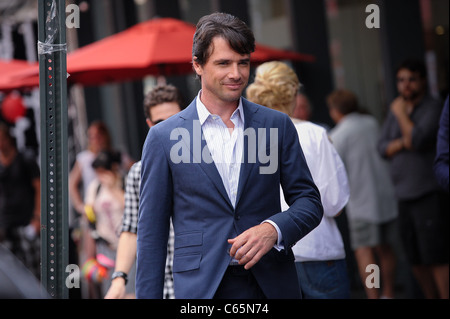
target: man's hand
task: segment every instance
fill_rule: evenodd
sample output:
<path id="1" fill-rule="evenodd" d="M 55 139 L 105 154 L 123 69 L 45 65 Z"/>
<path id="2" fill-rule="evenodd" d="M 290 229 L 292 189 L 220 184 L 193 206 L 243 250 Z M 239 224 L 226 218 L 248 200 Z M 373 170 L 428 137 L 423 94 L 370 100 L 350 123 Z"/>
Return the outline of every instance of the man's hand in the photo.
<path id="1" fill-rule="evenodd" d="M 278 234 L 274 226 L 269 223 L 263 223 L 247 230 L 238 236 L 232 239 L 228 239 L 228 243 L 232 244 L 230 251 L 230 255 L 239 261 L 239 265 L 245 265 L 245 269 L 247 270 L 254 266 L 275 244 L 278 238 Z"/>
<path id="2" fill-rule="evenodd" d="M 399 96 L 392 102 L 391 106 L 391 110 L 396 118 L 401 130 L 402 134 L 401 140 L 393 146 L 397 151 L 404 149 L 402 148 L 411 149 L 412 147 L 412 131 L 414 127 L 414 123 L 412 121 L 409 116 L 413 112 L 414 106 L 411 102 L 404 99 L 403 97 Z"/>
<path id="3" fill-rule="evenodd" d="M 391 110 L 397 118 L 400 117 L 409 117 L 414 107 L 414 105 L 411 101 L 405 100 L 402 96 L 398 96 L 400 97 L 395 98 L 391 104 L 390 109 L 391 107 Z"/>
<path id="4" fill-rule="evenodd" d="M 116 278 L 111 281 L 111 285 L 104 298 L 105 299 L 122 299 L 125 297 L 126 293 L 125 281 L 123 278 L 119 277 L 117 278 Z"/>
<path id="5" fill-rule="evenodd" d="M 392 112 L 397 116 L 407 115 L 407 104 L 404 98 L 400 96 L 393 100 L 390 107 Z"/>

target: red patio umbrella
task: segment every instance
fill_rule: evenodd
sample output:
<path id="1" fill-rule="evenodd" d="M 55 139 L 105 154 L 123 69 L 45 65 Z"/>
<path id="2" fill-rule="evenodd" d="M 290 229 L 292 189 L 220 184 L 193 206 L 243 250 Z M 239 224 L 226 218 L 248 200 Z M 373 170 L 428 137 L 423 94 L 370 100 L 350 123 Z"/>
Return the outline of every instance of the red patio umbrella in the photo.
<path id="1" fill-rule="evenodd" d="M 185 22 L 169 18 L 162 18 L 152 20 L 135 25 L 126 30 L 85 46 L 69 54 L 67 61 L 69 80 L 87 85 L 107 82 L 141 78 L 146 75 L 170 75 L 190 73 L 193 67 L 190 65 L 193 35 L 195 31 L 195 27 Z"/>
<path id="2" fill-rule="evenodd" d="M 36 72 L 39 72 L 38 63 L 31 63 L 27 61 L 21 60 L 11 59 L 13 60 L 0 60 L 0 91 L 9 91 L 18 89 L 29 88 L 34 87 L 38 85 L 38 77 L 34 76 L 29 77 L 25 74 L 31 74 L 35 75 Z M 22 75 L 22 71 L 24 75 Z"/>
<path id="3" fill-rule="evenodd" d="M 171 18 L 158 18 L 137 24 L 123 31 L 78 49 L 68 54 L 67 59 L 67 71 L 70 75 L 69 82 L 87 85 L 99 85 L 104 83 L 139 79 L 147 75 L 162 75 L 166 76 L 187 74 L 193 72 L 191 63 L 192 55 L 192 43 L 195 30 L 195 26 L 186 22 Z M 256 44 L 256 49 L 251 58 L 252 64 L 257 64 L 271 60 L 286 60 L 312 62 L 315 58 L 309 55 L 272 48 L 261 44 Z M 38 69 L 37 67 L 34 75 L 29 72 L 23 77 L 29 81 L 37 81 Z"/>

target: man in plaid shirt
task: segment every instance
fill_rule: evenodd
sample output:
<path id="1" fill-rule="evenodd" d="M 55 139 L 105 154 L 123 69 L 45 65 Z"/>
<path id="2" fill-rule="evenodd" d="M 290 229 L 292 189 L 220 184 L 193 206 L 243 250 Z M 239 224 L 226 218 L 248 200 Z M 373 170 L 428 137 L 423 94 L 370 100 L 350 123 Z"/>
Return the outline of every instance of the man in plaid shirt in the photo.
<path id="1" fill-rule="evenodd" d="M 126 179 L 125 200 L 125 206 L 120 237 L 117 252 L 115 270 L 112 276 L 112 283 L 110 288 L 105 296 L 105 299 L 117 299 L 130 297 L 126 295 L 126 284 L 134 286 L 135 270 L 135 262 L 137 246 L 137 231 L 139 203 L 141 163 L 139 160 L 131 167 Z M 181 103 L 180 95 L 177 89 L 171 85 L 161 85 L 156 87 L 147 94 L 144 101 L 144 112 L 149 128 L 179 112 Z M 165 272 L 164 293 L 164 299 L 173 299 L 174 297 L 172 270 L 172 266 L 174 238 L 172 226 L 171 225 L 167 250 L 167 255 Z"/>

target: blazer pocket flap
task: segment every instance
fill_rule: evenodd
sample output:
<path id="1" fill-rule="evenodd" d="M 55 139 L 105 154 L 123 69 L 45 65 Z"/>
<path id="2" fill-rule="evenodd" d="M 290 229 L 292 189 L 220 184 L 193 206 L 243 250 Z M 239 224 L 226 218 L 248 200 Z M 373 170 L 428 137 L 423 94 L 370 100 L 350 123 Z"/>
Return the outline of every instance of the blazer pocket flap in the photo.
<path id="1" fill-rule="evenodd" d="M 201 246 L 203 241 L 203 233 L 200 231 L 196 232 L 194 232 L 184 233 L 180 234 L 175 237 L 174 247 L 175 249 L 184 247 L 197 246 Z"/>
<path id="2" fill-rule="evenodd" d="M 192 254 L 190 255 L 176 255 L 174 256 L 173 267 L 173 272 L 180 272 L 198 269 L 200 267 L 200 263 L 202 255 L 200 254 Z"/>

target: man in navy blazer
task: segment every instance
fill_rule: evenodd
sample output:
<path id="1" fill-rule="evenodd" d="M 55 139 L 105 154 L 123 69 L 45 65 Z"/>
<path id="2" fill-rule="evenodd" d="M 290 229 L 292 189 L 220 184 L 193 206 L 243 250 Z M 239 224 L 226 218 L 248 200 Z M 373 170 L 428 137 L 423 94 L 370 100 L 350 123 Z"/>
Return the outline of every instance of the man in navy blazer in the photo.
<path id="1" fill-rule="evenodd" d="M 193 66 L 202 84 L 200 93 L 187 108 L 151 129 L 144 144 L 142 159 L 140 205 L 137 238 L 137 263 L 136 298 L 162 298 L 167 243 L 170 223 L 172 221 L 175 235 L 173 269 L 175 297 L 184 299 L 219 298 L 301 298 L 291 247 L 320 223 L 323 212 L 319 192 L 313 181 L 300 146 L 295 128 L 287 115 L 247 101 L 241 95 L 247 84 L 250 72 L 250 53 L 254 51 L 254 35 L 242 21 L 228 14 L 216 13 L 201 18 L 197 26 L 193 47 Z M 286 211 L 280 211 L 280 183 L 290 208 Z"/>

